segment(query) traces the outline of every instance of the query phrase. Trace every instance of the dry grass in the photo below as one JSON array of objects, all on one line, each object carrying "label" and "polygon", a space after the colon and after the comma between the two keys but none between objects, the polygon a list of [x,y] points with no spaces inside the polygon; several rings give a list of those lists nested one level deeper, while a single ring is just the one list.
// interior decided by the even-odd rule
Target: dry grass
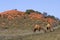
[{"label": "dry grass", "polygon": [[29,35],[24,37],[23,40],[60,40],[60,28],[58,29],[53,32],[46,33],[38,34]]},{"label": "dry grass", "polygon": [[[10,29],[9,30],[2,30],[2,31],[0,31],[0,40],[60,40],[60,28],[56,29],[54,32],[40,33],[40,32],[37,33],[37,32],[35,33],[30,30],[16,30],[14,29],[14,30],[10,30]],[[15,30],[15,31],[14,30]]]}]

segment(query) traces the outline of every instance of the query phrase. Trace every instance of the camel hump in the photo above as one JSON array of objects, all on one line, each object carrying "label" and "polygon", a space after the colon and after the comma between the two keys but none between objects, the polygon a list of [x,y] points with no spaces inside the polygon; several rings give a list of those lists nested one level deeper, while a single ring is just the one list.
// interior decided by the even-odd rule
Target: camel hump
[{"label": "camel hump", "polygon": [[48,23],[46,27],[50,27],[51,25]]},{"label": "camel hump", "polygon": [[36,24],[35,27],[36,28],[40,27],[40,26]]}]

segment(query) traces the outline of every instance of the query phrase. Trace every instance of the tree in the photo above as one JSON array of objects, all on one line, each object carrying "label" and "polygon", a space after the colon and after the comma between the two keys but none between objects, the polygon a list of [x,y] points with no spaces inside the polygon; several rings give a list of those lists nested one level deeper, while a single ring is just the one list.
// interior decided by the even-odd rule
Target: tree
[{"label": "tree", "polygon": [[47,12],[43,12],[43,14],[46,18],[47,15]]},{"label": "tree", "polygon": [[18,9],[13,9],[16,10]]},{"label": "tree", "polygon": [[27,9],[25,13],[29,14],[36,11],[33,10],[31,9],[28,10]]},{"label": "tree", "polygon": [[41,12],[37,11],[34,12],[41,14]]},{"label": "tree", "polygon": [[60,19],[56,17],[56,20],[60,20]]},{"label": "tree", "polygon": [[49,17],[55,19],[56,19],[55,16],[48,15],[47,17]]}]

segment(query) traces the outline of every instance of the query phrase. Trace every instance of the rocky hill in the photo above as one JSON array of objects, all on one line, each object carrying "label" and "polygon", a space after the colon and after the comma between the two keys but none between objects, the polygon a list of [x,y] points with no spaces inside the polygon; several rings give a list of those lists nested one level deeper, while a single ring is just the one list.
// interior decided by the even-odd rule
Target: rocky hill
[{"label": "rocky hill", "polygon": [[[56,20],[58,19],[53,16],[49,15],[46,16],[46,12],[45,15],[43,15],[45,14],[37,11],[36,11],[29,9],[31,10],[26,10],[25,12],[19,11],[16,9],[13,10],[8,10],[0,13],[0,29],[15,29],[13,28],[18,29],[33,29],[34,25],[38,24],[41,25],[45,26],[46,22],[47,23],[49,23],[54,25],[55,24],[59,25],[59,20]],[[47,21],[48,21],[49,22],[47,22]]]}]

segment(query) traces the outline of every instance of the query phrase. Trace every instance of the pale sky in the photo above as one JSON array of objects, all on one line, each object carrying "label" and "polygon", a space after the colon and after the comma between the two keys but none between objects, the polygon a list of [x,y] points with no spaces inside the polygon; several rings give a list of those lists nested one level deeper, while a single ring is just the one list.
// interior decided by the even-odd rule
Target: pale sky
[{"label": "pale sky", "polygon": [[46,12],[51,15],[55,15],[53,16],[60,18],[60,0],[0,0],[0,12],[13,9],[17,9],[21,11],[24,11],[28,9],[31,9],[42,12]]}]

